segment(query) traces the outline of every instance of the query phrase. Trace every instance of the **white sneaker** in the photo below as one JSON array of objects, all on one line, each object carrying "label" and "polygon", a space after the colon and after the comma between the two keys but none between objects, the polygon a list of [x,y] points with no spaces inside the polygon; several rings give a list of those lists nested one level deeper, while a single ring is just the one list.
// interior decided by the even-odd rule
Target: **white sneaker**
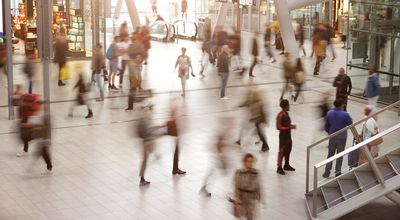
[{"label": "white sneaker", "polygon": [[296,105],[300,104],[300,103],[296,101],[292,103],[292,105]]},{"label": "white sneaker", "polygon": [[220,99],[224,100],[228,100],[229,98],[225,96]]},{"label": "white sneaker", "polygon": [[49,176],[53,174],[52,170],[50,170],[46,169],[45,171],[40,174],[43,175]]},{"label": "white sneaker", "polygon": [[23,157],[27,155],[27,152],[23,151],[18,153],[15,155],[18,157]]}]

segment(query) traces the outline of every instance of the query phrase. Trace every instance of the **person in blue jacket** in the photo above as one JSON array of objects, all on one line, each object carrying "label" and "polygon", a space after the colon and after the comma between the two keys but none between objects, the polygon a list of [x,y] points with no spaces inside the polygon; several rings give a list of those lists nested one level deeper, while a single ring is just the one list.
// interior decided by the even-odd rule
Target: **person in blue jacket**
[{"label": "person in blue jacket", "polygon": [[[329,135],[334,133],[352,124],[353,123],[352,119],[349,114],[343,108],[343,101],[339,99],[334,101],[334,108],[330,110],[327,114],[325,124],[325,130]],[[328,153],[327,159],[333,156],[337,153],[344,151],[346,144],[347,134],[347,130],[333,137],[329,140]],[[343,158],[341,157],[336,160],[335,176],[341,176],[341,170]],[[330,175],[330,172],[332,168],[332,161],[326,165],[325,170],[322,176],[327,179]]]},{"label": "person in blue jacket", "polygon": [[376,72],[377,71],[376,67],[373,66],[369,68],[368,73],[368,79],[366,89],[366,96],[368,99],[368,105],[375,107],[376,107],[378,99],[379,99],[380,91],[380,86],[381,88],[379,77]]}]

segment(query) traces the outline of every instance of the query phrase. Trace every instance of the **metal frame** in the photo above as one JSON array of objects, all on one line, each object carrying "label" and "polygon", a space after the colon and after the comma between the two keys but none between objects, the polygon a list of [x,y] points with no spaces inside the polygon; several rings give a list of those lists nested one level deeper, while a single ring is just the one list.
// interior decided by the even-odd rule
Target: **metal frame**
[{"label": "metal frame", "polygon": [[352,124],[318,141],[312,144],[307,147],[306,170],[306,193],[310,192],[309,187],[309,183],[310,165],[310,157],[311,149],[320,144],[342,133],[343,132],[356,127],[358,125],[366,121],[370,118],[374,117],[388,110],[396,107],[400,107],[400,101],[398,101],[380,110],[375,113]]}]

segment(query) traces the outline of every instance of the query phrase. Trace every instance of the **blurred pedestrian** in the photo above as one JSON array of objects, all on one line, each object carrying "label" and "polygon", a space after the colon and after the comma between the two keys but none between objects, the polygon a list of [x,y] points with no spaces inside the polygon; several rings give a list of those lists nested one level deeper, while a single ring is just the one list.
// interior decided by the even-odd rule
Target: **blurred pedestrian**
[{"label": "blurred pedestrian", "polygon": [[119,31],[119,37],[122,39],[124,39],[129,36],[128,27],[128,25],[126,21],[124,21],[121,25]]},{"label": "blurred pedestrian", "polygon": [[28,59],[27,58],[23,71],[25,74],[28,80],[28,93],[31,94],[32,94],[33,86],[33,80],[34,70],[33,63]]},{"label": "blurred pedestrian", "polygon": [[375,72],[377,72],[377,68],[375,66],[371,66],[368,70],[368,79],[365,94],[366,92],[366,96],[368,99],[368,105],[373,106],[375,109],[379,98],[381,85],[380,84],[380,80],[378,74]]},{"label": "blurred pedestrian", "polygon": [[[283,76],[285,81],[283,87],[280,99],[281,100],[283,99],[285,94],[289,91],[291,93],[291,85],[290,84],[292,80],[294,69],[292,66],[289,53],[285,53],[284,58],[284,60],[282,64],[283,68]],[[293,95],[291,94],[291,98]]]},{"label": "blurred pedestrian", "polygon": [[149,31],[147,27],[143,27],[142,30],[143,41],[143,45],[145,50],[144,65],[147,65],[148,61],[149,51],[151,48],[151,37]]},{"label": "blurred pedestrian", "polygon": [[158,11],[157,10],[157,0],[150,0],[151,7],[153,15],[153,16],[157,15]]},{"label": "blurred pedestrian", "polygon": [[[343,103],[340,99],[334,101],[334,108],[327,113],[325,124],[325,131],[330,135],[352,124],[353,123],[352,119],[348,113],[343,110]],[[328,154],[327,159],[345,150],[347,135],[347,131],[345,131],[329,139]],[[341,169],[342,165],[343,157],[341,157],[336,160],[335,175],[336,177],[341,175]],[[330,172],[332,168],[332,161],[325,166],[325,171],[322,176],[327,179],[330,175]]]},{"label": "blurred pedestrian", "polygon": [[216,28],[214,38],[215,39],[217,48],[216,53],[217,53],[216,56],[219,56],[220,53],[222,53],[222,48],[223,46],[228,44],[228,33],[224,30],[223,26],[219,25]]},{"label": "blurred pedestrian", "polygon": [[105,68],[105,58],[103,50],[102,45],[98,43],[95,47],[93,52],[92,63],[92,67],[91,67],[94,74],[95,81],[99,90],[100,96],[96,101],[104,101],[104,83],[102,74],[104,74],[103,71]]},{"label": "blurred pedestrian", "polygon": [[340,68],[339,71],[338,75],[335,78],[333,84],[334,87],[336,87],[336,99],[341,99],[343,103],[343,107],[344,111],[347,111],[347,107],[348,97],[351,93],[352,87],[352,83],[351,79],[346,73],[344,68]]},{"label": "blurred pedestrian", "polygon": [[[41,133],[40,134],[38,145],[39,148],[37,152],[37,157],[40,158],[40,157],[44,160],[46,164],[46,168],[44,172],[40,173],[43,175],[52,175],[53,173],[53,167],[51,153],[51,138],[50,134],[51,130],[50,117],[46,112],[47,112],[45,109],[45,114],[43,117],[43,124],[39,127],[37,132]],[[47,108],[45,104],[45,108]]]},{"label": "blurred pedestrian", "polygon": [[[267,122],[268,117],[266,111],[266,109],[263,94],[260,90],[254,89],[250,89],[249,93],[245,102],[244,102],[238,107],[247,107],[250,113],[250,122],[255,125],[257,132],[257,134],[260,139],[262,143],[261,150],[261,152],[265,152],[269,150],[269,147],[265,136],[263,130],[263,125],[267,125],[268,120]],[[236,143],[240,145],[241,144],[240,137],[239,139]]]},{"label": "blurred pedestrian", "polygon": [[241,75],[243,74],[246,68],[244,68],[242,64],[241,51],[241,32],[236,30],[234,34],[229,36],[229,45],[232,52],[231,63],[231,69],[233,73],[238,73]]},{"label": "blurred pedestrian", "polygon": [[[289,113],[290,109],[290,105],[288,100],[284,99],[280,101],[280,106],[282,111],[278,113],[276,126],[279,131],[279,148],[277,164],[277,173],[281,175],[285,175],[284,170],[289,171],[295,171],[295,169],[291,166],[289,161],[290,159],[290,155],[292,148],[292,143],[291,130],[296,129],[296,125],[291,123],[291,119]],[[285,160],[285,164],[282,169],[283,157]]]},{"label": "blurred pedestrian", "polygon": [[222,83],[221,87],[220,96],[221,99],[228,99],[225,95],[225,90],[228,82],[229,76],[229,67],[230,59],[229,50],[230,50],[228,45],[224,45],[222,48],[222,51],[217,60],[217,63],[218,73],[221,78]]},{"label": "blurred pedestrian", "polygon": [[119,74],[118,72],[119,80],[119,88],[121,89],[123,88],[123,84],[124,76],[126,70],[130,59],[128,52],[128,49],[130,44],[129,40],[129,36],[128,36],[121,38],[121,41],[117,44],[118,50],[121,54],[121,55],[119,58]]},{"label": "blurred pedestrian", "polygon": [[108,88],[111,89],[118,90],[118,89],[115,85],[115,76],[119,73],[118,64],[118,58],[120,55],[117,44],[119,43],[120,39],[120,37],[119,36],[115,36],[106,53],[106,57],[109,61],[109,74],[108,81],[109,83]]},{"label": "blurred pedestrian", "polygon": [[192,66],[190,57],[186,55],[186,48],[182,47],[184,48],[181,48],[181,53],[183,53],[179,56],[178,57],[175,64],[175,69],[178,67],[179,78],[181,79],[182,92],[181,95],[183,98],[186,94],[186,80],[190,79],[189,78],[189,72],[191,69],[191,73],[192,77],[195,77]]},{"label": "blurred pedestrian", "polygon": [[182,0],[181,3],[181,7],[182,19],[187,19],[187,14],[188,4],[187,0]]},{"label": "blurred pedestrian", "polygon": [[314,75],[319,75],[320,73],[320,67],[321,63],[326,56],[326,48],[327,42],[323,37],[322,33],[315,35],[314,37],[314,41],[313,46],[314,46],[313,50],[316,56],[316,61],[314,69]]},{"label": "blurred pedestrian", "polygon": [[[305,79],[304,78],[304,70],[303,65],[300,58],[297,58],[296,63],[296,65],[293,70],[294,76],[293,74],[293,79],[292,81],[296,91],[294,98],[294,104],[297,104],[297,101],[303,87]],[[304,96],[303,99],[304,101]]]},{"label": "blurred pedestrian", "polygon": [[252,40],[252,50],[253,60],[249,70],[249,77],[254,77],[253,71],[258,61],[258,59],[257,61],[259,55],[258,48],[257,37],[257,33],[255,33]]},{"label": "blurred pedestrian", "polygon": [[276,62],[276,59],[274,54],[272,50],[271,44],[272,36],[272,30],[270,26],[270,24],[266,24],[265,26],[264,41],[264,45],[267,57],[271,60],[271,64],[272,63]]},{"label": "blurred pedestrian", "polygon": [[335,36],[335,32],[333,28],[330,24],[326,23],[325,25],[324,23],[325,28],[325,32],[324,37],[325,35],[325,40],[327,43],[327,48],[331,48],[330,49],[332,53],[332,60],[333,62],[336,58],[336,55],[334,47],[332,42],[332,38],[336,37]]},{"label": "blurred pedestrian", "polygon": [[142,77],[141,74],[143,67],[142,62],[143,64],[143,57],[141,54],[137,54],[135,58],[128,63],[129,74],[130,86],[130,93],[128,97],[128,106],[126,110],[133,110],[133,106],[136,100],[136,96],[141,88]]},{"label": "blurred pedestrian", "polygon": [[235,195],[234,202],[235,212],[235,216],[242,219],[251,220],[255,219],[255,217],[257,202],[261,202],[261,182],[259,172],[258,170],[254,168],[254,163],[255,157],[251,154],[246,154],[243,159],[243,163],[244,167],[236,171],[234,180],[235,184]]},{"label": "blurred pedestrian", "polygon": [[54,47],[55,52],[54,55],[54,63],[55,61],[58,65],[59,69],[59,75],[58,86],[65,86],[65,83],[62,81],[66,79],[65,73],[66,69],[63,68],[66,68],[66,56],[68,48],[68,42],[64,36],[61,36],[56,39]]},{"label": "blurred pedestrian", "polygon": [[86,119],[91,118],[93,117],[93,113],[91,108],[87,100],[88,87],[87,84],[86,84],[82,73],[80,73],[79,76],[79,78],[77,82],[73,88],[75,89],[77,88],[78,90],[77,94],[76,103],[72,105],[69,113],[69,117],[73,117],[73,111],[76,105],[77,106],[86,105],[88,110],[88,113],[86,117],[85,116]]},{"label": "blurred pedestrian", "polygon": [[304,28],[303,24],[300,24],[298,30],[298,35],[299,45],[299,49],[303,52],[304,56],[306,56],[306,52],[304,46],[304,40],[305,36],[304,35]]},{"label": "blurred pedestrian", "polygon": [[173,106],[171,110],[171,114],[169,119],[166,125],[167,127],[167,133],[168,135],[173,137],[175,142],[175,147],[173,159],[173,165],[172,174],[175,175],[181,175],[186,174],[186,171],[179,169],[179,162],[180,142],[180,135],[179,128],[177,122],[177,110],[175,106]]}]

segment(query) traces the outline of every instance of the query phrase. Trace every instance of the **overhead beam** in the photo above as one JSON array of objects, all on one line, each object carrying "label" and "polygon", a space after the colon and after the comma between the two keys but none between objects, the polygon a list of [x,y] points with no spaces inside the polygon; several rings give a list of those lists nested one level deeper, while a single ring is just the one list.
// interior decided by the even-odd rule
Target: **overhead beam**
[{"label": "overhead beam", "polygon": [[308,6],[329,1],[329,0],[297,0],[291,0],[289,1],[288,2],[288,8],[290,11],[302,8]]}]

